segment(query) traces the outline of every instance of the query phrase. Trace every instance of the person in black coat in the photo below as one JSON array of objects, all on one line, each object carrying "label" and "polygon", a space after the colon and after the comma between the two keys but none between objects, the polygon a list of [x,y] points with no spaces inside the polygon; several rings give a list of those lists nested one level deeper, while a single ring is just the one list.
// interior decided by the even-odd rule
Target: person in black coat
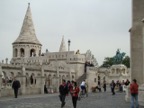
[{"label": "person in black coat", "polygon": [[110,85],[111,87],[112,96],[113,95],[115,95],[115,87],[116,85],[113,79]]},{"label": "person in black coat", "polygon": [[16,79],[15,77],[12,85],[13,90],[14,88],[14,93],[16,99],[18,95],[18,90],[20,87],[20,82],[17,80]]},{"label": "person in black coat", "polygon": [[61,103],[61,108],[63,108],[64,107],[66,102],[65,101],[66,96],[68,93],[68,87],[65,80],[63,79],[62,83],[59,87],[59,91],[60,95],[59,95]]}]

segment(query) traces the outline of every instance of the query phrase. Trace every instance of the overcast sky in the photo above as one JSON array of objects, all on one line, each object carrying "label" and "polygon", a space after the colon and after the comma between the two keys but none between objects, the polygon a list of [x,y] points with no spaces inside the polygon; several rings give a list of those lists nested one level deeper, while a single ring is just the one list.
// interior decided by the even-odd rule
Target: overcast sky
[{"label": "overcast sky", "polygon": [[126,52],[126,55],[130,56],[130,38],[128,30],[131,26],[131,0],[0,0],[0,60],[5,59],[7,56],[10,60],[12,56],[12,44],[16,39],[19,35],[20,31],[26,11],[28,6],[28,2],[30,2],[31,11],[35,29],[37,37],[42,44],[42,50],[44,53],[47,48],[51,52],[57,52],[59,49],[63,34],[65,38],[66,46],[69,38],[71,41],[71,45],[70,49],[74,51],[79,49],[81,53],[85,53],[89,49],[90,49],[98,61],[99,65],[101,65],[105,57],[111,57],[115,55],[117,49],[120,48],[122,52]]}]

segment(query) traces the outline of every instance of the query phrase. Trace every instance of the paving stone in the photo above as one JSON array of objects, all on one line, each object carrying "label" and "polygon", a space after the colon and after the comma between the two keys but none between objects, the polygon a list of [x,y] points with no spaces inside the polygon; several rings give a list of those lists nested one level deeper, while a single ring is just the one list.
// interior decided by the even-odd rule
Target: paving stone
[{"label": "paving stone", "polygon": [[[59,100],[58,94],[47,94],[45,95],[27,96],[20,96],[16,99],[11,97],[9,98],[0,98],[0,108],[60,108],[60,104],[61,104]],[[130,103],[125,102],[124,97],[125,97],[125,93],[116,93],[116,95],[113,95],[109,92],[102,92],[98,93],[90,93],[88,97],[82,98],[77,104],[77,108],[130,108]],[[66,104],[64,108],[73,108],[72,103],[71,97],[70,95],[66,97]],[[144,107],[140,107],[140,108],[144,108]]]}]

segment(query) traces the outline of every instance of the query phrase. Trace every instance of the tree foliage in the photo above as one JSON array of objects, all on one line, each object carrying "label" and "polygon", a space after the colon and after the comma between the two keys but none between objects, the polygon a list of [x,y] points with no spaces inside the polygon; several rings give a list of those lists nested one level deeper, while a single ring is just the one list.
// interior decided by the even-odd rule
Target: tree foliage
[{"label": "tree foliage", "polygon": [[[102,63],[101,67],[109,67],[113,65],[114,64],[113,60],[114,62],[114,57],[106,57],[104,60],[103,65]],[[123,63],[126,67],[127,65],[127,68],[130,68],[130,57],[129,56],[125,56],[122,61],[122,65]]]},{"label": "tree foliage", "polygon": [[130,58],[131,57],[127,56],[123,59],[122,64],[125,64],[123,65],[127,66],[127,68],[130,68]]}]

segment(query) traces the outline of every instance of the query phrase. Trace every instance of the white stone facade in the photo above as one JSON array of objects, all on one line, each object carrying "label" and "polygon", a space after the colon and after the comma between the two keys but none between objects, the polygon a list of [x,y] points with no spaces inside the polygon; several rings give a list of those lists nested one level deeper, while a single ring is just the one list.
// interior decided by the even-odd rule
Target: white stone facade
[{"label": "white stone facade", "polygon": [[[70,51],[70,47],[68,51],[67,52],[63,36],[62,41],[60,47],[59,52],[51,52],[41,53],[42,44],[39,42],[36,36],[30,10],[30,5],[29,5],[27,10],[21,30],[20,34],[16,40],[12,45],[13,45],[13,56],[11,60],[9,65],[8,60],[7,58],[5,63],[2,59],[2,62],[0,64],[0,96],[8,96],[13,95],[13,90],[12,90],[10,81],[15,77],[20,81],[21,85],[21,87],[19,91],[19,94],[23,95],[28,94],[37,94],[44,93],[44,86],[45,84],[50,93],[57,92],[58,92],[58,88],[61,83],[62,83],[62,79],[70,80],[70,81],[74,80],[78,82],[79,83],[79,85],[82,80],[86,80],[86,81],[88,85],[88,91],[91,92],[91,88],[97,86],[98,80],[98,76],[102,77],[101,78],[101,83],[103,83],[103,79],[105,79],[108,84],[110,83],[112,79],[117,80],[122,80],[129,79],[129,71],[126,67],[122,65],[118,66],[113,66],[110,68],[99,68],[98,65],[97,61],[93,54],[92,54],[90,50],[89,50],[85,53],[81,54],[77,53],[77,55],[74,51]],[[86,66],[87,61],[88,62],[94,65],[88,66]]]},{"label": "white stone facade", "polygon": [[[13,95],[13,92],[11,86],[11,81],[15,76],[20,81],[21,85],[21,87],[19,91],[19,94],[25,95],[26,94],[35,94],[44,93],[44,86],[45,84],[50,93],[51,92],[58,92],[58,88],[61,83],[62,83],[62,79],[79,81],[87,79],[85,78],[87,77],[81,77],[85,75],[85,65],[86,61],[92,62],[95,63],[95,67],[93,67],[93,71],[87,69],[87,74],[90,71],[91,74],[96,72],[94,71],[96,67],[98,69],[98,65],[96,60],[89,50],[86,54],[77,54],[76,55],[74,51],[66,51],[66,45],[65,47],[64,36],[62,39],[59,52],[51,52],[41,53],[42,44],[39,41],[36,36],[32,19],[30,7],[29,3],[28,7],[19,36],[18,37],[13,43],[13,56],[11,60],[9,65],[8,60],[7,58],[5,63],[3,60],[1,64],[0,62],[0,84],[3,86],[0,86],[0,96],[6,96]],[[95,73],[94,75],[93,78],[97,77]],[[95,82],[91,78],[91,82]],[[91,77],[89,74],[87,78]]]}]

